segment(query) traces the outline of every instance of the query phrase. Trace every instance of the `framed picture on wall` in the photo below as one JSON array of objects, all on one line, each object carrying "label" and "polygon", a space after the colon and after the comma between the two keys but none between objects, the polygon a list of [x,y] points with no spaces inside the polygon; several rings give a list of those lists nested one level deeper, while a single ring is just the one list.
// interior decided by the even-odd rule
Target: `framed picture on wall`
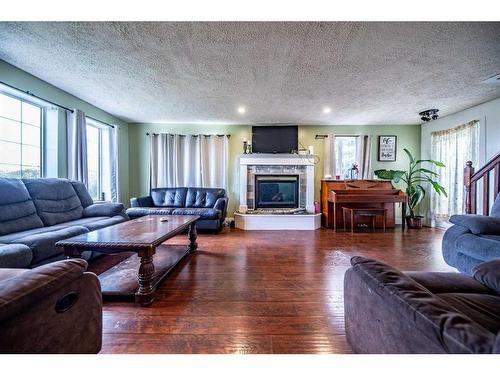
[{"label": "framed picture on wall", "polygon": [[392,161],[390,162],[396,161],[397,140],[397,136],[393,135],[380,135],[378,138],[379,142],[378,143],[378,161]]}]

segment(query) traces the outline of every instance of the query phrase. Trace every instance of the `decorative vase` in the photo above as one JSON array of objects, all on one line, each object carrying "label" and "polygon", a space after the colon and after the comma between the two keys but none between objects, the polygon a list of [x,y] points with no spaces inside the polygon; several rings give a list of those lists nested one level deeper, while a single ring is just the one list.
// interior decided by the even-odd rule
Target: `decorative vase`
[{"label": "decorative vase", "polygon": [[414,229],[421,229],[423,225],[423,216],[408,216],[406,217],[407,225],[408,227]]}]

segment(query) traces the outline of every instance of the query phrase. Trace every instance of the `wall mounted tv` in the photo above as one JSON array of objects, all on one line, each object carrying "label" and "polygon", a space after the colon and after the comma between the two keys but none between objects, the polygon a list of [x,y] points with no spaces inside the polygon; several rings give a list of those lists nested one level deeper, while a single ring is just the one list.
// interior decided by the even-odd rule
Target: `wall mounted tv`
[{"label": "wall mounted tv", "polygon": [[288,153],[297,152],[298,146],[298,125],[288,125],[284,126],[274,125],[272,126],[252,126],[252,153]]}]

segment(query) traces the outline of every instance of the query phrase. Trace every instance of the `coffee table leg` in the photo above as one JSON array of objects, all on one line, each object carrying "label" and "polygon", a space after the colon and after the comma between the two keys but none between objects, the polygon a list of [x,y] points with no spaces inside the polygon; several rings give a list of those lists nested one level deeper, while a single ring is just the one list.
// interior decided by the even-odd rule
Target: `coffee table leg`
[{"label": "coffee table leg", "polygon": [[197,241],[197,231],[195,223],[191,223],[189,227],[188,234],[189,241],[188,250],[190,252],[196,251],[198,246]]},{"label": "coffee table leg", "polygon": [[154,292],[152,282],[152,278],[155,269],[153,261],[153,256],[141,256],[140,259],[140,266],[138,272],[138,279],[139,287],[136,293],[135,298],[136,302],[141,304],[143,306],[148,306],[153,302],[154,298]]}]

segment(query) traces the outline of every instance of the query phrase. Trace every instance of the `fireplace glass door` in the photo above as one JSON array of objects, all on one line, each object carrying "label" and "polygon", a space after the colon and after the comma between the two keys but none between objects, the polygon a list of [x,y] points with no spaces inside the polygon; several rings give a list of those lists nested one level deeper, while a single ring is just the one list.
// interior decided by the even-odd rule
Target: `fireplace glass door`
[{"label": "fireplace glass door", "polygon": [[255,208],[298,208],[299,204],[298,199],[298,175],[257,175],[255,178]]}]

